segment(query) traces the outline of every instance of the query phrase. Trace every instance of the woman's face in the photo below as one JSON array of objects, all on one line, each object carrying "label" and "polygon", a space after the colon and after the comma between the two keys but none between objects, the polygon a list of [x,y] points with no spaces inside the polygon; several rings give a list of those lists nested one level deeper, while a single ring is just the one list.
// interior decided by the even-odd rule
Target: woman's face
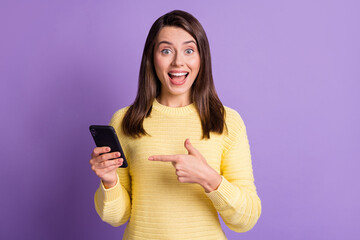
[{"label": "woman's face", "polygon": [[187,32],[181,28],[168,26],[161,29],[156,40],[154,50],[154,62],[156,73],[162,85],[161,88],[161,97],[170,97],[181,96],[190,99],[191,87],[199,72],[200,66],[200,57],[195,39]]}]

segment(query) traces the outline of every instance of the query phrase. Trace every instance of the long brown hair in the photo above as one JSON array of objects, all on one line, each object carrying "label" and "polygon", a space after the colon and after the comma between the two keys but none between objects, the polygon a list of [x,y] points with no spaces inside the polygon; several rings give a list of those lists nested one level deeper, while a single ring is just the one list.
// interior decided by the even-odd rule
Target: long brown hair
[{"label": "long brown hair", "polygon": [[203,28],[197,19],[185,11],[175,10],[162,16],[155,21],[150,30],[145,43],[140,69],[137,95],[134,102],[129,108],[126,113],[123,120],[122,125],[123,132],[127,135],[134,137],[140,137],[147,134],[143,126],[144,119],[150,115],[152,109],[152,105],[155,98],[160,95],[161,87],[161,83],[156,74],[153,60],[154,58],[154,47],[157,35],[163,27],[168,26],[178,27],[183,29],[189,33],[196,41],[200,56],[200,69],[198,75],[191,88],[191,99],[194,103],[199,114],[202,126],[203,138],[210,138],[210,132],[222,133],[225,126],[225,113],[223,105],[217,95],[214,84],[212,73],[210,49],[207,37]]}]

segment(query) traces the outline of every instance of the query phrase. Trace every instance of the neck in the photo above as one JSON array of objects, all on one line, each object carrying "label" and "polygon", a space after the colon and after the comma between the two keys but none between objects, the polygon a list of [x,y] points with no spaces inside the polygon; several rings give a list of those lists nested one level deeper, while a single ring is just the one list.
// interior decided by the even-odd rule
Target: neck
[{"label": "neck", "polygon": [[170,96],[161,94],[159,95],[161,96],[157,97],[157,101],[161,104],[170,107],[183,107],[188,105],[192,103],[191,102],[189,94],[177,96]]}]

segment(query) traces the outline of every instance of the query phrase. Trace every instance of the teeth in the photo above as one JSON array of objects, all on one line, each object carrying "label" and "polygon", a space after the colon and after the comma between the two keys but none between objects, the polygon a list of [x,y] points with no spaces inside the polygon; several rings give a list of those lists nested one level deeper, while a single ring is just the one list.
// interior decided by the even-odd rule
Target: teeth
[{"label": "teeth", "polygon": [[187,74],[188,73],[169,73],[170,75],[175,76],[183,76]]}]

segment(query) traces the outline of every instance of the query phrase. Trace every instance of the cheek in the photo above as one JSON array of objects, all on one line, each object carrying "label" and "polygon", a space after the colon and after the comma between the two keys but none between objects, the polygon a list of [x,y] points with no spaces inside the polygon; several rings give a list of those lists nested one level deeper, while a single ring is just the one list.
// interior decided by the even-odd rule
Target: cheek
[{"label": "cheek", "polygon": [[166,63],[163,58],[156,56],[154,58],[154,63],[155,69],[158,75],[164,74],[162,73],[166,70],[167,66]]},{"label": "cheek", "polygon": [[162,77],[160,77],[162,74],[162,70],[163,68],[161,62],[159,58],[155,56],[154,59],[154,65],[156,73],[159,79],[160,78]]},{"label": "cheek", "polygon": [[197,74],[200,68],[200,58],[198,57],[199,58],[195,58],[190,61],[189,64],[191,67],[193,72],[194,70]]},{"label": "cheek", "polygon": [[154,56],[154,66],[157,73],[158,71],[159,67],[160,69],[159,64],[159,60],[157,56]]}]

